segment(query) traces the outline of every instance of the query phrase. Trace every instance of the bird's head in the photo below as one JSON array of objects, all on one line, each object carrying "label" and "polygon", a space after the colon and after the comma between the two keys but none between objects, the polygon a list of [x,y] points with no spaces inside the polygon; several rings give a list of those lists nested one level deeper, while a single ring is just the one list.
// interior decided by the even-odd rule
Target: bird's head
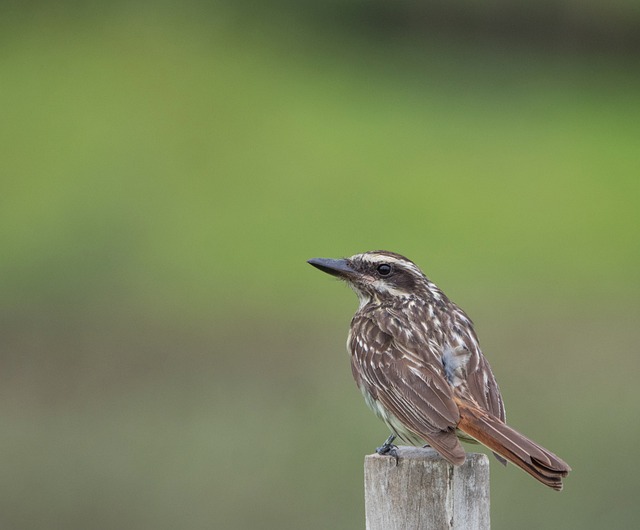
[{"label": "bird's head", "polygon": [[342,259],[314,258],[307,262],[324,272],[344,280],[357,294],[361,302],[361,306],[371,301],[382,302],[398,297],[419,296],[428,296],[433,285],[413,262],[404,256],[391,252],[382,250],[366,252]]}]

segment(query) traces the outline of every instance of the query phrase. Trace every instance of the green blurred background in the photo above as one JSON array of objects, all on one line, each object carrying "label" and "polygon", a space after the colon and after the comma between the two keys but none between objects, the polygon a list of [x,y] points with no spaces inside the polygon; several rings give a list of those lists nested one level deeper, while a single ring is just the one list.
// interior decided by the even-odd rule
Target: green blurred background
[{"label": "green blurred background", "polygon": [[472,316],[505,396],[510,423],[565,458],[575,469],[560,495],[547,490],[514,468],[492,464],[492,528],[630,528],[639,521],[637,439],[640,434],[638,377],[640,134],[640,10],[636,1],[443,2],[336,0],[329,2],[139,2],[2,3],[0,10],[0,249],[0,419],[0,527],[10,529],[269,529],[364,528],[362,459],[388,436],[385,427],[368,411],[351,378],[344,342],[356,299],[349,290],[305,264],[310,256],[337,257],[382,247],[408,255]]}]

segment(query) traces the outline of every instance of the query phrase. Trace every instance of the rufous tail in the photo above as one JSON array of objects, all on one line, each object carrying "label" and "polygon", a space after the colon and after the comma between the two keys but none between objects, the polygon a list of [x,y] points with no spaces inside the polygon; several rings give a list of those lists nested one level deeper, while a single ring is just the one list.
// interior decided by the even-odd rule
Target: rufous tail
[{"label": "rufous tail", "polygon": [[519,467],[542,483],[558,491],[563,487],[562,479],[567,476],[571,469],[568,464],[554,454],[542,447],[475,405],[466,401],[456,398],[461,418],[457,427],[493,451]]}]

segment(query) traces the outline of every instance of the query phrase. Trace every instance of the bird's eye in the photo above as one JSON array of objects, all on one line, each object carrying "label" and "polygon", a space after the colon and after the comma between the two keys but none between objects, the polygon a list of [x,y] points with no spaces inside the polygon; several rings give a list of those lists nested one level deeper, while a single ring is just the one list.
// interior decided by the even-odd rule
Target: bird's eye
[{"label": "bird's eye", "polygon": [[384,264],[380,264],[377,268],[378,273],[382,276],[388,276],[391,272],[391,267],[389,264],[383,263]]}]

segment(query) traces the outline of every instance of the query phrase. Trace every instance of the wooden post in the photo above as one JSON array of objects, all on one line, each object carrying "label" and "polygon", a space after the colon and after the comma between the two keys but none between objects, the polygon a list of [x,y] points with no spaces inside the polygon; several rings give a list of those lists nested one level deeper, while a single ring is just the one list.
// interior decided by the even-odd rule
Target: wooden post
[{"label": "wooden post", "polygon": [[394,457],[375,454],[365,456],[365,496],[366,530],[490,530],[489,490],[489,461],[486,455],[477,453],[467,453],[465,463],[457,467],[450,464],[433,449],[400,446],[398,450],[399,458],[398,466]]}]

